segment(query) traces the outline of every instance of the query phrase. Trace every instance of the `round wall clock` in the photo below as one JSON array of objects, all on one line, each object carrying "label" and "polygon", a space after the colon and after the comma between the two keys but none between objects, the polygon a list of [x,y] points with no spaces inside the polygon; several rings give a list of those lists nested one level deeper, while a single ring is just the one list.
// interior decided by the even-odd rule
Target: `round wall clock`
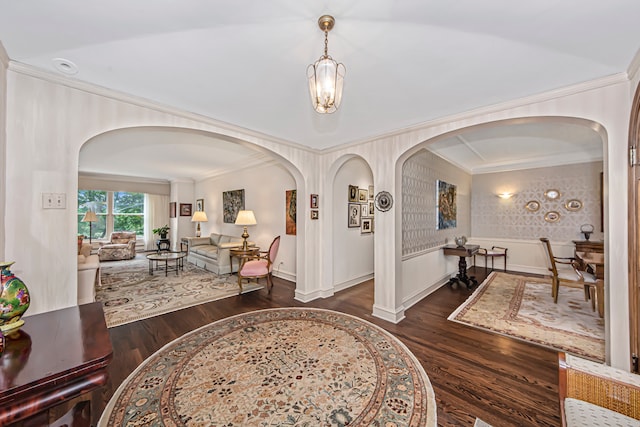
[{"label": "round wall clock", "polygon": [[375,205],[378,210],[383,212],[388,211],[392,207],[393,203],[393,199],[390,193],[386,191],[381,191],[376,195],[375,200]]}]

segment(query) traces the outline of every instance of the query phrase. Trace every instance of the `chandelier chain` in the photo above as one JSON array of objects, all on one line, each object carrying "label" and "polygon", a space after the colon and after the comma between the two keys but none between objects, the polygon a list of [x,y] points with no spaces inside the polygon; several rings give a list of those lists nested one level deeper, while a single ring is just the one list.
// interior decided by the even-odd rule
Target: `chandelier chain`
[{"label": "chandelier chain", "polygon": [[328,57],[328,30],[325,26],[324,34],[325,32],[325,39],[324,56],[325,58]]}]

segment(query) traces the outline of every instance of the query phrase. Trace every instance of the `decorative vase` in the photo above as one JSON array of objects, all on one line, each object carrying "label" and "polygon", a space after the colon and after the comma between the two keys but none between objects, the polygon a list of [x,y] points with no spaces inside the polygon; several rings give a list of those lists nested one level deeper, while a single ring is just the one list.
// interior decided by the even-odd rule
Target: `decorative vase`
[{"label": "decorative vase", "polygon": [[460,247],[464,247],[467,241],[467,238],[464,236],[460,236],[462,237],[454,237],[454,240],[457,246]]},{"label": "decorative vase", "polygon": [[9,269],[14,262],[0,262],[1,273],[0,306],[0,330],[4,335],[8,335],[18,330],[25,322],[21,318],[28,308],[30,304],[30,299],[29,292],[24,282],[15,276]]}]

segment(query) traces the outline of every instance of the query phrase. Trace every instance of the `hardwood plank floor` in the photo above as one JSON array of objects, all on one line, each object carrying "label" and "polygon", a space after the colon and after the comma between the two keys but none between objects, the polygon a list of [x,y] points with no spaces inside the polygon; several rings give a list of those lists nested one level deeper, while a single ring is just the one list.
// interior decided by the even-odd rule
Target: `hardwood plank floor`
[{"label": "hardwood plank floor", "polygon": [[[373,301],[373,280],[337,293],[333,297],[304,304],[294,300],[294,283],[274,278],[275,286],[270,296],[265,289],[241,295],[117,327],[110,330],[115,356],[110,366],[110,379],[107,385],[92,393],[92,417],[95,424],[116,389],[140,363],[164,345],[187,332],[216,320],[240,313],[266,308],[301,306],[325,308],[351,314],[367,320],[384,328],[402,340],[421,362],[434,388],[438,409],[437,417],[439,426],[473,426],[476,416],[495,426],[560,426],[557,384],[557,353],[541,347],[448,321],[448,315],[472,294],[463,287],[443,287],[406,311],[406,319],[396,325],[371,316]],[[481,282],[484,278],[484,268],[472,269],[469,274],[474,274]]]}]

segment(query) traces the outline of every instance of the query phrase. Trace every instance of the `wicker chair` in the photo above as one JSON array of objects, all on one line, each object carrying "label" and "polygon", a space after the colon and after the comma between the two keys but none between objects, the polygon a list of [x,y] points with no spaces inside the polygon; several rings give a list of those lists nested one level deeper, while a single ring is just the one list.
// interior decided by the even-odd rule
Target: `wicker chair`
[{"label": "wicker chair", "polygon": [[586,360],[559,352],[559,394],[562,425],[567,427],[578,426],[602,426],[607,425],[640,426],[640,376],[602,364]]}]

